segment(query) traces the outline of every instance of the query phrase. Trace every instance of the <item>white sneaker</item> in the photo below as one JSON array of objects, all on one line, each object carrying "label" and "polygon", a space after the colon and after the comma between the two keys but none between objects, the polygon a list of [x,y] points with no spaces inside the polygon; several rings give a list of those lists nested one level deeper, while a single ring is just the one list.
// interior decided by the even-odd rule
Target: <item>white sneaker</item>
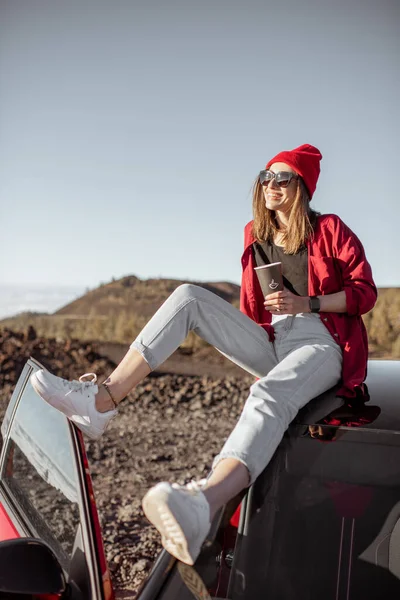
[{"label": "white sneaker", "polygon": [[197,482],[193,481],[184,486],[162,482],[151,488],[143,498],[142,505],[145,514],[149,521],[157,528],[161,535],[163,547],[179,560],[189,565],[193,565],[199,554],[203,543],[210,529],[210,506],[205,496],[201,490],[207,480],[203,479]]},{"label": "white sneaker", "polygon": [[[97,410],[95,406],[95,396],[98,391],[98,386],[96,385],[97,377],[95,373],[88,373],[81,376],[78,381],[69,381],[56,376],[47,371],[42,369],[32,374],[30,378],[31,383],[34,389],[43,400],[66,415],[69,419],[91,439],[99,439],[104,432],[109,422],[118,414],[118,410],[113,410],[102,413]],[[92,377],[91,380],[83,381],[85,377]]]}]

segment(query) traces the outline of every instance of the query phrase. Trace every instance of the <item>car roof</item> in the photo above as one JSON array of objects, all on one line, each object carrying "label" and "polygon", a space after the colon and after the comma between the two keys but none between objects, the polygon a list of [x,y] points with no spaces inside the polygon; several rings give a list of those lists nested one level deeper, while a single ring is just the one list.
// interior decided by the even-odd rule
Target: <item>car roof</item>
[{"label": "car roof", "polygon": [[[400,433],[400,360],[384,360],[370,359],[368,363],[368,372],[366,380],[370,398],[365,404],[359,404],[353,413],[354,423],[349,425],[353,419],[349,416],[336,425],[340,427],[347,426],[378,431],[387,431]],[[300,411],[293,424],[312,425],[319,423],[326,423],[332,421],[331,417],[336,414],[346,404],[343,398],[336,396],[338,386],[316,397]],[[359,418],[362,413],[361,407],[366,407],[370,414],[375,410],[374,419],[367,419]]]}]

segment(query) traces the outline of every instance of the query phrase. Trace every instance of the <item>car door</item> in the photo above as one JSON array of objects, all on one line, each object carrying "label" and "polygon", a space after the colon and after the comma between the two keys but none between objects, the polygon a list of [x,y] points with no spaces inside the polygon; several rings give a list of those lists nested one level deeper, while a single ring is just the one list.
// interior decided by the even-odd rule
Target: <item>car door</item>
[{"label": "car door", "polygon": [[36,360],[28,359],[8,405],[1,428],[0,453],[0,543],[11,538],[31,537],[41,539],[51,548],[63,570],[70,589],[70,600],[112,600],[114,596],[105,559],[99,524],[82,436],[71,424],[66,417],[43,401],[33,390],[29,378],[34,371],[43,367]]}]

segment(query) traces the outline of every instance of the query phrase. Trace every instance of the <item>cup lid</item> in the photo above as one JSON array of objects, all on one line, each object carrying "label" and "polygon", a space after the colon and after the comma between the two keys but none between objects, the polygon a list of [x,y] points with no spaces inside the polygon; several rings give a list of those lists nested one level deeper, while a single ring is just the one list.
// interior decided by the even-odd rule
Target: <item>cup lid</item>
[{"label": "cup lid", "polygon": [[254,270],[266,268],[271,267],[276,265],[280,265],[283,263],[279,262],[274,262],[276,263],[272,263],[265,265],[254,267]]}]

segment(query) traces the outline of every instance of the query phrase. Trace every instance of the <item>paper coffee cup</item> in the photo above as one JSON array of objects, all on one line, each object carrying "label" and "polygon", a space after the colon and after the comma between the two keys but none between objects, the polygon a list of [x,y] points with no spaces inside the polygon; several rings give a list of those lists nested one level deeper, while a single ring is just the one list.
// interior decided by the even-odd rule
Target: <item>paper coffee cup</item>
[{"label": "paper coffee cup", "polygon": [[278,262],[253,268],[257,274],[260,285],[264,296],[268,295],[274,292],[283,291],[284,287],[283,285],[282,266],[282,262]]}]

